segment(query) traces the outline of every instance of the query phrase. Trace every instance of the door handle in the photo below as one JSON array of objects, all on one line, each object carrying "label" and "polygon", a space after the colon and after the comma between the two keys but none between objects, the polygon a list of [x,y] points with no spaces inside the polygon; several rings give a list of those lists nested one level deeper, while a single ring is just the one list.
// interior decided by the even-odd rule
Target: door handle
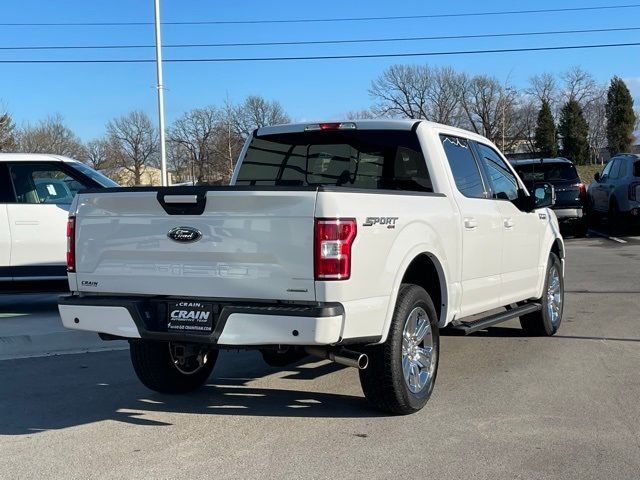
[{"label": "door handle", "polygon": [[477,228],[478,225],[476,219],[472,217],[468,218],[465,218],[464,221],[464,225],[465,229],[473,230],[473,229]]},{"label": "door handle", "polygon": [[512,218],[504,218],[504,227],[508,229],[510,229],[514,227],[514,222]]}]

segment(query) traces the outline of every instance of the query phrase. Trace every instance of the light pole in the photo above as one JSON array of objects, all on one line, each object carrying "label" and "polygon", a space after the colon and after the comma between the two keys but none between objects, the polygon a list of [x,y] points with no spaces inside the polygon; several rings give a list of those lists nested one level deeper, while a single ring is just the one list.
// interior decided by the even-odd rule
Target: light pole
[{"label": "light pole", "polygon": [[168,180],[166,158],[165,133],[164,116],[164,95],[162,63],[162,52],[160,14],[160,0],[154,0],[155,4],[155,36],[156,58],[157,82],[158,111],[159,117],[160,154],[161,158],[161,180],[162,186],[168,186]]}]

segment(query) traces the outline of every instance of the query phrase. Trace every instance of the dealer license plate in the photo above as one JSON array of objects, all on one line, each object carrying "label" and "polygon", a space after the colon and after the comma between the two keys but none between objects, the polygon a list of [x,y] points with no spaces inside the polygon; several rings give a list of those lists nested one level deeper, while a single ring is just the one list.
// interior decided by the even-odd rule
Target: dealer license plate
[{"label": "dealer license plate", "polygon": [[210,334],[213,329],[213,304],[191,301],[180,301],[178,302],[172,302],[168,303],[168,309],[167,328],[168,332],[197,333]]}]

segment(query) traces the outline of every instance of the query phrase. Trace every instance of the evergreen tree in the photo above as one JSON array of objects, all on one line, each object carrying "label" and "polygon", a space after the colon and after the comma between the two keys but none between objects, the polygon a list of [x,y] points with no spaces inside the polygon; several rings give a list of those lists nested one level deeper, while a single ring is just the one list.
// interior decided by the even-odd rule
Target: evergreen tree
[{"label": "evergreen tree", "polygon": [[563,107],[561,111],[561,117],[558,131],[562,139],[562,154],[569,159],[578,164],[583,164],[587,162],[588,158],[588,126],[579,103],[575,100],[569,100]]},{"label": "evergreen tree", "polygon": [[544,157],[553,157],[557,156],[558,152],[557,134],[550,106],[548,100],[543,100],[541,108],[538,115],[534,138],[536,150]]},{"label": "evergreen tree", "polygon": [[633,132],[636,118],[633,108],[633,100],[629,91],[623,80],[618,77],[614,77],[611,81],[607,94],[606,113],[607,123],[606,130],[608,145],[608,149],[611,155],[631,151],[634,140]]}]

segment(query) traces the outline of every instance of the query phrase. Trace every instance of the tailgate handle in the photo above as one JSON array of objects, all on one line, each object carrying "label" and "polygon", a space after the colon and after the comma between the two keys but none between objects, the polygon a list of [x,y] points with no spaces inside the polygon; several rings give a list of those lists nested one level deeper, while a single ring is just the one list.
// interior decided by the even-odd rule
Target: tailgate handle
[{"label": "tailgate handle", "polygon": [[164,202],[168,204],[193,204],[197,203],[198,199],[198,195],[164,195]]},{"label": "tailgate handle", "polygon": [[[206,188],[188,187],[187,191],[178,192],[172,193],[166,193],[160,189],[157,194],[157,200],[168,215],[200,215],[204,212],[206,205]],[[167,187],[171,189],[176,187]]]}]

